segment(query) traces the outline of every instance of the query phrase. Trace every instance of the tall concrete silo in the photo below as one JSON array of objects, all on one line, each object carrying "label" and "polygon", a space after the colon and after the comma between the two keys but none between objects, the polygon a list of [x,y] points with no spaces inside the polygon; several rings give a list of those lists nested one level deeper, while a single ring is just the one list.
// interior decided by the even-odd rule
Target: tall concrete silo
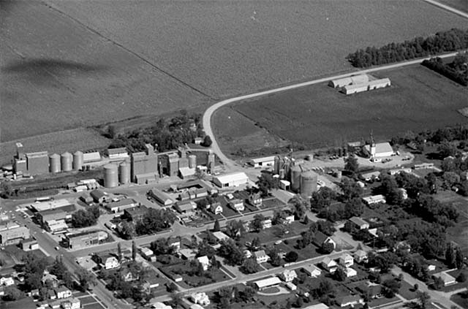
[{"label": "tall concrete silo", "polygon": [[196,168],[197,164],[197,159],[196,155],[192,155],[194,154],[190,155],[189,154],[188,160],[189,158],[189,168]]},{"label": "tall concrete silo", "polygon": [[291,187],[292,191],[297,192],[299,192],[300,188],[300,182],[302,170],[299,165],[296,165],[291,168]]},{"label": "tall concrete silo", "polygon": [[300,190],[301,192],[301,196],[304,198],[311,198],[313,191],[314,193],[317,189],[317,182],[318,176],[315,172],[309,171],[301,173],[301,186]]},{"label": "tall concrete silo", "polygon": [[130,164],[124,161],[124,162],[121,163],[119,167],[119,180],[120,184],[128,184],[130,181]]},{"label": "tall concrete silo", "polygon": [[55,153],[49,156],[49,168],[51,173],[57,173],[61,171],[61,156]]},{"label": "tall concrete silo", "polygon": [[113,164],[108,164],[104,166],[104,187],[109,188],[113,188],[118,186],[118,169],[117,165]]},{"label": "tall concrete silo", "polygon": [[274,166],[273,170],[275,174],[280,174],[280,170],[282,169],[282,160],[280,156],[275,156],[274,161]]},{"label": "tall concrete silo", "polygon": [[81,170],[83,166],[84,162],[84,157],[82,152],[80,151],[76,151],[73,156],[73,169],[76,171]]},{"label": "tall concrete silo", "polygon": [[210,152],[208,155],[208,159],[207,166],[210,171],[210,172],[214,169],[216,160],[215,154]]},{"label": "tall concrete silo", "polygon": [[73,157],[71,153],[67,152],[66,152],[61,155],[61,161],[62,171],[67,172],[72,170],[73,169],[72,167]]}]

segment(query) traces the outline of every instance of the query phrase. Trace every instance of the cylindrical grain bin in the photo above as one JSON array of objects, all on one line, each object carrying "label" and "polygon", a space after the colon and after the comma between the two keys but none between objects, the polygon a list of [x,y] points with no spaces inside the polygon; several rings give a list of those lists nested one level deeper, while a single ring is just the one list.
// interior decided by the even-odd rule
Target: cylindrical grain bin
[{"label": "cylindrical grain bin", "polygon": [[189,168],[196,168],[197,164],[197,159],[196,155],[189,155],[188,160],[189,158]]},{"label": "cylindrical grain bin", "polygon": [[61,171],[61,156],[55,153],[49,156],[49,169],[51,173],[57,173]]},{"label": "cylindrical grain bin", "polygon": [[121,163],[119,167],[119,180],[120,184],[126,184],[130,183],[130,164],[124,161],[124,162]]},{"label": "cylindrical grain bin", "polygon": [[113,164],[108,164],[104,166],[104,187],[109,188],[113,188],[118,186],[118,169],[117,165]]},{"label": "cylindrical grain bin", "polygon": [[72,171],[73,168],[72,167],[73,157],[71,153],[67,152],[66,152],[61,155],[61,161],[62,171],[66,172],[71,171]]},{"label": "cylindrical grain bin", "polygon": [[83,166],[84,159],[83,152],[79,151],[76,151],[73,156],[73,169],[76,171],[81,170]]},{"label": "cylindrical grain bin", "polygon": [[300,183],[301,173],[302,171],[300,167],[296,165],[291,168],[291,187],[292,191],[297,192],[299,192],[300,188]]},{"label": "cylindrical grain bin", "polygon": [[303,172],[301,175],[301,196],[304,198],[311,198],[313,191],[314,193],[317,189],[317,181],[318,175],[315,173],[311,171],[306,171],[308,172]]}]

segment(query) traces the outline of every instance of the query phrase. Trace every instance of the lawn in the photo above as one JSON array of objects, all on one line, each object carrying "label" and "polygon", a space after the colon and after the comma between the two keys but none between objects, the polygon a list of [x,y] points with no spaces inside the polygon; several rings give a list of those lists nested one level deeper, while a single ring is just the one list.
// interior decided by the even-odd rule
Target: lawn
[{"label": "lawn", "polygon": [[203,273],[203,276],[198,276],[194,274],[188,274],[192,269],[189,262],[185,262],[180,264],[168,266],[160,267],[160,269],[163,273],[169,277],[171,277],[176,274],[177,274],[183,277],[183,281],[178,283],[185,288],[189,288],[201,286],[209,284],[216,282],[220,282],[225,281],[230,279],[221,269],[211,268]]},{"label": "lawn", "polygon": [[[436,128],[466,122],[466,118],[459,114],[457,110],[466,106],[466,98],[468,90],[419,65],[383,71],[373,75],[380,78],[387,77],[392,81],[392,87],[350,96],[345,95],[323,83],[233,104],[223,109],[232,109],[275,136],[291,142],[302,144],[309,148],[316,148],[341,145],[345,141],[358,140],[372,132],[377,141],[384,141],[398,134],[411,130],[417,132],[430,128]],[[220,147],[230,154],[236,144],[228,143]],[[225,136],[222,126],[215,129],[219,137]],[[252,144],[250,149],[256,149],[263,146]]]},{"label": "lawn", "polygon": [[458,293],[454,295],[450,298],[453,302],[457,303],[462,308],[468,308],[468,293],[466,292],[462,293]]},{"label": "lawn", "polygon": [[417,297],[417,293],[413,288],[413,286],[408,283],[404,280],[402,281],[401,282],[401,287],[398,293],[399,294],[407,300],[411,300],[416,298]]}]

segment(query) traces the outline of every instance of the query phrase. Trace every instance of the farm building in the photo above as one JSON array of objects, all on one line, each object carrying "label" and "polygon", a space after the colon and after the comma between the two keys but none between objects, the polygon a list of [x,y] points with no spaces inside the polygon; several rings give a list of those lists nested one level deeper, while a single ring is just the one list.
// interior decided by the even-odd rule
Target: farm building
[{"label": "farm building", "polygon": [[350,84],[352,85],[347,85],[341,88],[340,91],[341,92],[347,95],[359,93],[368,91],[368,87],[367,84]]},{"label": "farm building", "polygon": [[127,149],[124,147],[120,148],[109,149],[107,150],[109,159],[111,161],[115,161],[124,160],[129,157],[129,155]]},{"label": "farm building", "polygon": [[338,88],[353,84],[364,84],[369,82],[369,76],[366,74],[360,74],[362,75],[357,75],[339,79],[332,80],[329,82],[329,86],[334,88]]},{"label": "farm building", "polygon": [[124,211],[126,209],[135,207],[139,205],[139,203],[132,199],[128,198],[114,202],[110,202],[104,207],[110,211],[115,213]]},{"label": "farm building", "polygon": [[38,202],[30,205],[30,207],[34,210],[38,212],[46,210],[50,210],[65,207],[72,205],[68,200],[63,199],[59,199],[59,200],[46,201],[42,202]]},{"label": "farm building", "polygon": [[83,163],[85,164],[89,163],[98,162],[102,160],[101,156],[99,152],[91,152],[87,153],[84,153],[83,156]]},{"label": "farm building", "polygon": [[222,188],[229,187],[236,187],[242,185],[248,184],[249,179],[247,175],[245,173],[241,172],[237,172],[235,173],[231,173],[222,175],[215,177],[214,176],[213,182],[218,186]]},{"label": "farm building", "polygon": [[255,281],[254,285],[255,284],[259,290],[262,290],[266,288],[278,285],[282,282],[281,281],[278,277],[272,277],[270,278],[264,279],[256,281]]},{"label": "farm building", "polygon": [[269,167],[273,167],[274,166],[275,158],[274,156],[268,156],[270,157],[266,157],[251,159],[248,163],[254,167],[255,168]]},{"label": "farm building", "polygon": [[386,203],[386,200],[384,196],[382,195],[376,195],[372,196],[364,197],[363,200],[367,205],[377,204],[380,203]]},{"label": "farm building", "polygon": [[379,89],[387,87],[388,87],[392,84],[388,78],[373,80],[363,83],[354,83],[346,85],[342,87],[341,86],[340,92],[341,92],[347,95]]}]

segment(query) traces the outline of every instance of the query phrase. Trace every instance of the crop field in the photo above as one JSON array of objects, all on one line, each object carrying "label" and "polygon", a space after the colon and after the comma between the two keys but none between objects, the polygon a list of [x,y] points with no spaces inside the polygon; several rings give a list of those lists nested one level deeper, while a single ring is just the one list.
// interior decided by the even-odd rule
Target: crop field
[{"label": "crop field", "polygon": [[[318,84],[257,99],[238,103],[226,108],[238,113],[237,117],[241,115],[278,138],[304,144],[311,148],[317,148],[327,146],[339,146],[345,141],[359,140],[363,137],[368,137],[371,131],[377,140],[385,140],[397,134],[412,130],[416,132],[429,128],[435,128],[467,122],[466,118],[456,111],[467,104],[468,90],[421,66],[416,65],[411,67],[382,71],[374,75],[381,78],[388,77],[392,82],[392,87],[347,96],[324,84]],[[247,126],[243,126],[238,130],[246,130]],[[223,127],[218,127],[216,132],[220,132]],[[250,147],[259,147],[256,143]],[[248,135],[248,130],[242,133]],[[229,131],[235,131],[234,127]]]},{"label": "crop field", "polygon": [[52,0],[3,0],[0,12],[0,55],[0,70],[2,85],[1,142],[9,141],[30,136],[121,120],[143,115],[158,115],[184,108],[198,108],[207,106],[217,99],[326,75],[351,69],[344,56],[358,48],[426,35],[455,27],[466,27],[466,20],[422,1],[381,0],[311,1],[173,1],[141,0],[137,1],[93,0],[72,1]]}]

